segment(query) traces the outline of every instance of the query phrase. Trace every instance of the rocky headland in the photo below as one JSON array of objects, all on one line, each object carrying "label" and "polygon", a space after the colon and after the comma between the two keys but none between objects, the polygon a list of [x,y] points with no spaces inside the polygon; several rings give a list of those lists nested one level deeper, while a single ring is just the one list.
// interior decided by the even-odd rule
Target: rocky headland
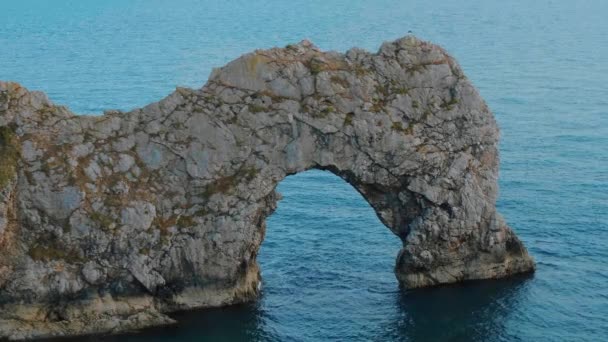
[{"label": "rocky headland", "polygon": [[496,211],[499,131],[490,110],[454,59],[441,48],[410,36],[383,44],[376,54],[355,48],[343,53],[321,51],[309,42],[246,54],[222,68],[216,69],[202,89],[180,88],[161,101],[128,112],[110,111],[101,116],[77,116],[64,107],[51,103],[43,93],[28,90],[15,83],[0,82],[0,338],[19,339],[122,331],[174,322],[166,313],[178,310],[221,306],[255,299],[261,286],[256,256],[265,234],[265,220],[275,209],[280,196],[274,189],[288,175],[314,168],[328,170],[346,180],[363,195],[386,226],[404,242],[396,261],[395,274],[403,288],[416,288],[479,279],[498,278],[534,270],[534,262],[520,241]]}]

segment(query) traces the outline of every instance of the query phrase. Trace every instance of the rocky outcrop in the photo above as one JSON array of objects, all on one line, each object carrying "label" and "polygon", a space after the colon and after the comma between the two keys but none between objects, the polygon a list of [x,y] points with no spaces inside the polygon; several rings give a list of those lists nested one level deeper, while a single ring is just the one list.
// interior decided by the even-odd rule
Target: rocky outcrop
[{"label": "rocky outcrop", "polygon": [[179,89],[161,101],[130,112],[110,111],[101,116],[76,116],[64,107],[52,104],[41,92],[29,91],[14,83],[0,83],[0,337],[21,338],[116,331],[172,322],[164,313],[175,310],[226,305],[253,299],[258,295],[260,280],[256,257],[265,233],[265,221],[277,205],[276,185],[287,176],[312,168],[328,170],[345,179],[370,203],[383,223],[404,241],[394,269],[399,281],[406,289],[478,279],[497,278],[533,270],[534,264],[527,251],[496,210],[498,163],[497,143],[499,133],[493,115],[455,61],[441,48],[411,37],[384,44],[375,55],[355,48],[344,53],[322,52],[308,42],[248,54],[213,72],[203,89]]}]

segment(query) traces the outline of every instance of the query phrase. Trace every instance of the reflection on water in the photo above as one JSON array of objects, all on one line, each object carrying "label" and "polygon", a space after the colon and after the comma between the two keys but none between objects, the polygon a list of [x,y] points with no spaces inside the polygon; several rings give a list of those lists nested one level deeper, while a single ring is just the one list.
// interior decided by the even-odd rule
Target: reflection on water
[{"label": "reflection on water", "polygon": [[134,333],[116,335],[67,338],[49,340],[49,342],[58,341],[82,341],[89,342],[100,341],[123,342],[132,341],[136,342],[153,341],[247,341],[257,341],[266,340],[263,321],[258,303],[248,303],[250,304],[237,305],[223,308],[180,312],[170,315],[179,322],[173,326],[152,328]]},{"label": "reflection on water", "polygon": [[[359,336],[363,340],[386,341],[498,341],[512,339],[504,325],[509,317],[529,294],[528,288],[532,276],[521,276],[510,279],[492,281],[472,282],[459,285],[409,291],[387,292],[383,294],[393,300],[395,309],[390,318],[383,326],[377,327],[369,326],[368,334]],[[166,328],[154,328],[135,334],[69,339],[75,341],[109,341],[113,342],[140,341],[276,341],[283,340],[266,323],[273,319],[271,315],[263,310],[263,298],[258,302],[224,308],[183,312],[172,315],[180,323]]]},{"label": "reflection on water", "polygon": [[502,340],[509,336],[504,326],[509,317],[529,294],[528,287],[531,274],[503,280],[471,282],[457,285],[401,292],[398,293],[396,320],[385,327],[386,332],[376,339],[380,341],[492,341]]}]

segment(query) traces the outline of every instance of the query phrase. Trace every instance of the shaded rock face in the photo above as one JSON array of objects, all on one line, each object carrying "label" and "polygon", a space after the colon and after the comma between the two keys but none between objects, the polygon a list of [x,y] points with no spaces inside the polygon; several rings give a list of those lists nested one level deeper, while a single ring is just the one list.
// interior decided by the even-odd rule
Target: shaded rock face
[{"label": "shaded rock face", "polygon": [[0,328],[0,336],[18,338],[115,331],[171,322],[163,313],[174,310],[225,305],[250,300],[258,295],[260,279],[256,256],[265,234],[265,220],[277,206],[276,185],[288,175],[314,168],[328,170],[343,178],[362,194],[384,224],[404,242],[394,267],[398,280],[406,289],[478,279],[497,278],[534,269],[533,259],[496,210],[498,163],[497,144],[499,132],[493,115],[455,61],[441,48],[411,37],[384,44],[376,54],[354,49],[342,53],[322,52],[307,41],[281,49],[258,50],[215,70],[204,87],[197,90],[179,88],[161,101],[127,113],[115,111],[99,116],[76,116],[64,107],[52,104],[41,92],[30,92],[17,84],[0,82]]}]

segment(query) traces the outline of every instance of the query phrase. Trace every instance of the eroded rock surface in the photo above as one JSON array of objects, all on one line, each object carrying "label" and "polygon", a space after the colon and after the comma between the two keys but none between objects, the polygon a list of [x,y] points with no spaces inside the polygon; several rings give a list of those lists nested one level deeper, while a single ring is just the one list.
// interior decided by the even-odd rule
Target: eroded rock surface
[{"label": "eroded rock surface", "polygon": [[163,313],[181,309],[218,306],[251,300],[258,294],[260,280],[256,257],[265,233],[265,221],[277,205],[276,185],[288,175],[313,168],[329,170],[345,179],[363,195],[385,225],[403,240],[403,248],[397,259],[395,271],[399,281],[406,289],[477,279],[496,278],[533,270],[534,264],[526,249],[496,211],[498,163],[497,143],[499,134],[493,115],[455,61],[441,48],[411,37],[384,44],[376,55],[356,48],[342,53],[322,52],[308,42],[248,54],[213,72],[203,89],[179,89],[161,101],[130,112],[111,111],[101,116],[76,116],[64,107],[52,104],[41,92],[29,91],[14,83],[0,82],[0,324],[0,336],[19,338],[116,331],[172,322]]}]

